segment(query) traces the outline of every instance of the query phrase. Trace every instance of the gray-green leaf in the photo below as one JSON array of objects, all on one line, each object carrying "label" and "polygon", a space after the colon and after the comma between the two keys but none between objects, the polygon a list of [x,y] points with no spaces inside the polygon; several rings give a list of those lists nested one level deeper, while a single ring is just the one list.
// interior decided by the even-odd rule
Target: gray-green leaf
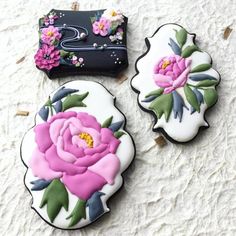
[{"label": "gray-green leaf", "polygon": [[68,227],[71,227],[77,224],[82,218],[85,219],[86,219],[86,201],[82,200],[78,200],[72,212],[66,219],[71,219]]},{"label": "gray-green leaf", "polygon": [[186,84],[184,87],[184,90],[186,98],[188,102],[196,111],[200,112],[200,106],[198,102],[197,98],[195,94],[190,87]]},{"label": "gray-green leaf", "polygon": [[88,96],[89,92],[87,92],[85,93],[80,95],[76,94],[67,96],[65,100],[63,102],[63,108],[62,110],[64,111],[70,108],[75,107],[86,107],[86,106],[82,101]]},{"label": "gray-green leaf", "polygon": [[182,28],[178,31],[176,31],[176,37],[177,41],[179,44],[181,48],[182,48],[185,43],[186,43],[187,37],[187,31],[183,28]]},{"label": "gray-green leaf", "polygon": [[168,93],[170,94],[164,94],[155,99],[150,105],[149,108],[154,111],[158,118],[159,119],[161,118],[164,113],[165,115],[166,122],[168,122],[170,114],[172,110],[173,104],[173,97],[172,93]]},{"label": "gray-green leaf", "polygon": [[68,197],[68,193],[63,183],[58,179],[54,179],[49,185],[46,189],[43,195],[42,202],[41,200],[40,208],[47,204],[47,213],[50,220],[53,223],[54,220],[60,211],[63,206],[67,212],[68,208],[68,204],[69,202]]},{"label": "gray-green leaf", "polygon": [[192,55],[192,53],[196,51],[200,51],[198,47],[195,45],[190,45],[192,46],[188,46],[182,51],[181,56],[185,58],[186,58]]},{"label": "gray-green leaf", "polygon": [[196,84],[196,87],[207,87],[214,86],[218,84],[218,81],[214,80],[202,80],[204,81],[200,81],[200,82]]},{"label": "gray-green leaf", "polygon": [[218,97],[217,91],[215,89],[211,88],[211,89],[204,90],[204,99],[208,107],[210,107],[214,105],[217,101]]},{"label": "gray-green leaf", "polygon": [[113,116],[110,117],[103,122],[102,127],[103,128],[107,128],[111,125],[113,118]]},{"label": "gray-green leaf", "polygon": [[114,134],[114,136],[118,139],[125,134],[123,131],[116,131]]},{"label": "gray-green leaf", "polygon": [[163,88],[159,88],[159,89],[153,91],[146,95],[145,98],[147,98],[151,96],[156,96],[157,97],[161,95],[163,93],[164,89]]},{"label": "gray-green leaf", "polygon": [[211,64],[201,64],[197,66],[192,69],[190,73],[200,72],[205,71],[211,68]]}]

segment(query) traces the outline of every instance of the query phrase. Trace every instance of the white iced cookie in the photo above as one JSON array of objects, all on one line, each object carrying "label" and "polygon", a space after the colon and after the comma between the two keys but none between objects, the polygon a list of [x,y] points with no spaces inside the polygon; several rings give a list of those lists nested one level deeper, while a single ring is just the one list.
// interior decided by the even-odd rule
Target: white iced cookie
[{"label": "white iced cookie", "polygon": [[137,73],[132,80],[131,85],[134,90],[139,93],[138,102],[142,109],[153,114],[155,118],[155,124],[152,131],[162,131],[165,136],[172,141],[179,142],[187,142],[193,139],[197,134],[200,127],[208,127],[208,124],[204,117],[206,110],[215,104],[217,100],[217,93],[215,88],[218,84],[220,80],[220,76],[218,72],[212,68],[212,62],[211,57],[196,46],[195,41],[195,34],[190,34],[182,27],[176,24],[167,24],[162,26],[156,31],[152,37],[146,39],[148,51],[137,60],[136,65],[136,69]]},{"label": "white iced cookie", "polygon": [[25,185],[30,192],[33,198],[32,208],[47,222],[55,227],[63,229],[76,229],[87,225],[94,221],[109,210],[107,206],[107,200],[121,187],[123,180],[121,174],[130,164],[134,156],[135,151],[132,139],[128,133],[124,130],[125,126],[125,116],[115,107],[114,98],[100,83],[85,81],[73,81],[62,86],[50,95],[48,100],[37,113],[35,121],[35,126],[27,132],[22,141],[21,152],[22,159],[27,168],[25,179]]}]

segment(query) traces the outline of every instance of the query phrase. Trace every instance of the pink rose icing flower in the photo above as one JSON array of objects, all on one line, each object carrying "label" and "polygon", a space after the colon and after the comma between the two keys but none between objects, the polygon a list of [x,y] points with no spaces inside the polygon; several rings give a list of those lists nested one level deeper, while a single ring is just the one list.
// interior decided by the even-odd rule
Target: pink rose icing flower
[{"label": "pink rose icing flower", "polygon": [[120,161],[115,153],[121,141],[115,137],[110,129],[106,128],[102,128],[95,118],[87,113],[79,112],[80,113],[69,111],[71,112],[62,112],[55,115],[47,122],[38,125],[34,128],[35,136],[35,141],[37,144],[29,164],[34,175],[45,180],[51,180],[59,177],[71,193],[83,200],[89,199],[93,193],[101,189],[107,183],[112,185],[114,183],[114,179],[120,168]]},{"label": "pink rose icing flower", "polygon": [[154,75],[153,77],[157,86],[164,88],[164,92],[165,94],[170,93],[176,89],[184,86],[187,80],[189,72],[190,72],[191,59],[186,58],[182,58],[182,57],[177,55],[173,55],[173,56],[164,57],[158,62],[154,68]]},{"label": "pink rose icing flower", "polygon": [[61,33],[60,33],[58,28],[50,25],[48,28],[43,28],[41,32],[41,38],[42,42],[46,44],[51,45],[56,41],[60,40],[61,36],[62,36]]},{"label": "pink rose icing flower", "polygon": [[93,33],[97,35],[100,34],[101,36],[105,36],[108,35],[111,25],[111,24],[110,20],[109,20],[105,18],[101,17],[99,20],[94,22],[92,26],[93,26]]},{"label": "pink rose icing flower", "polygon": [[41,69],[51,70],[54,66],[55,67],[59,66],[60,58],[60,51],[58,50],[53,46],[48,46],[47,44],[43,44],[41,48],[39,48],[35,56],[34,57],[36,65]]}]

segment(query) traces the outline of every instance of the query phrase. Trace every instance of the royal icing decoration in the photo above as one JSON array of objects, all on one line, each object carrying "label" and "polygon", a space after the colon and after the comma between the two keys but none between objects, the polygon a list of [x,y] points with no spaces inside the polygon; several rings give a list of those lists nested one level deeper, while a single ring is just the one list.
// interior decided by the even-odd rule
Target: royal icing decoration
[{"label": "royal icing decoration", "polygon": [[123,40],[123,29],[119,27],[124,21],[124,17],[121,11],[119,10],[111,9],[107,9],[101,14],[97,13],[94,17],[91,17],[91,20],[93,28],[93,33],[97,35],[104,36],[110,35],[109,37],[111,41],[112,42],[116,42],[118,43]]},{"label": "royal icing decoration", "polygon": [[156,118],[156,122],[153,129],[155,131],[161,130],[171,141],[186,142],[194,138],[197,134],[200,127],[208,127],[208,123],[204,118],[205,111],[216,103],[218,96],[215,88],[218,84],[220,80],[220,76],[218,72],[212,68],[212,63],[211,58],[207,53],[202,51],[195,43],[195,35],[189,33],[181,26],[174,24],[166,24],[159,28],[152,37],[145,40],[148,47],[148,51],[136,61],[136,67],[137,73],[132,80],[131,84],[134,91],[139,92],[139,97],[138,101],[140,105],[144,110],[152,113]]},{"label": "royal icing decoration", "polygon": [[124,130],[125,118],[114,105],[114,98],[104,87],[97,83],[85,81],[75,81],[66,84],[50,95],[48,100],[40,109],[36,117],[36,123],[34,127],[27,132],[23,139],[21,149],[22,159],[27,168],[25,179],[25,184],[33,198],[33,203],[32,207],[47,222],[56,227],[64,229],[76,229],[87,225],[94,221],[109,210],[106,204],[107,200],[121,187],[123,181],[121,174],[128,167],[134,156],[134,146],[130,135]]},{"label": "royal icing decoration", "polygon": [[[37,68],[44,71],[48,76],[50,78],[54,78],[71,75],[96,75],[94,74],[100,75],[117,76],[120,72],[128,66],[128,61],[126,41],[126,31],[128,18],[123,15],[121,11],[113,9],[106,9],[108,10],[84,11],[70,11],[52,10],[45,16],[39,20],[39,47],[34,57]],[[119,62],[114,61],[111,57],[113,50],[118,56]]]}]

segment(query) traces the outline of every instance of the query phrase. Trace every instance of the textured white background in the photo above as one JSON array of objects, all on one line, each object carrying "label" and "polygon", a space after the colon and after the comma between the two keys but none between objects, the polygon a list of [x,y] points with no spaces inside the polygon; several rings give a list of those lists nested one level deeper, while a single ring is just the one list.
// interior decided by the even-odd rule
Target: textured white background
[{"label": "textured white background", "polygon": [[[37,20],[52,8],[61,9],[70,9],[71,1],[54,0],[46,1],[32,1],[22,0],[14,1],[0,0],[0,53],[0,145],[1,149],[0,162],[0,235],[35,235],[146,235],[236,235],[236,107],[235,103],[236,95],[236,58],[236,0],[223,0],[209,1],[199,0],[152,0],[140,1],[134,0],[126,1],[122,0],[112,1],[120,7],[129,18],[128,43],[130,65],[126,73],[130,79],[121,85],[110,78],[100,77],[74,77],[51,81],[47,79],[45,75],[34,67],[33,56],[37,48]],[[23,179],[25,168],[21,162],[19,151],[21,139],[25,131],[33,125],[34,115],[49,93],[63,83],[73,79],[91,79],[103,83],[117,98],[117,105],[127,116],[127,128],[133,136],[137,147],[137,153],[135,161],[125,175],[125,183],[122,189],[110,202],[111,212],[92,225],[79,231],[63,231],[54,229],[45,223],[34,211],[30,209],[31,197],[24,186]],[[151,36],[158,26],[168,22],[175,22],[181,24],[190,32],[196,32],[200,48],[204,49],[212,55],[214,61],[213,65],[221,72],[222,80],[219,89],[219,102],[207,115],[211,128],[199,134],[197,139],[189,145],[175,145],[170,143],[161,149],[155,144],[154,139],[157,135],[151,132],[152,120],[150,115],[141,111],[136,102],[136,94],[131,91],[129,82],[134,72],[134,63],[137,57],[145,51],[144,36]],[[105,8],[109,6],[111,1],[101,0],[95,1],[81,1],[81,10]],[[222,40],[223,29],[230,24],[234,30],[228,40]],[[26,117],[15,116],[17,109],[30,111],[30,115]],[[25,55],[27,59],[18,65],[14,62]]]}]

